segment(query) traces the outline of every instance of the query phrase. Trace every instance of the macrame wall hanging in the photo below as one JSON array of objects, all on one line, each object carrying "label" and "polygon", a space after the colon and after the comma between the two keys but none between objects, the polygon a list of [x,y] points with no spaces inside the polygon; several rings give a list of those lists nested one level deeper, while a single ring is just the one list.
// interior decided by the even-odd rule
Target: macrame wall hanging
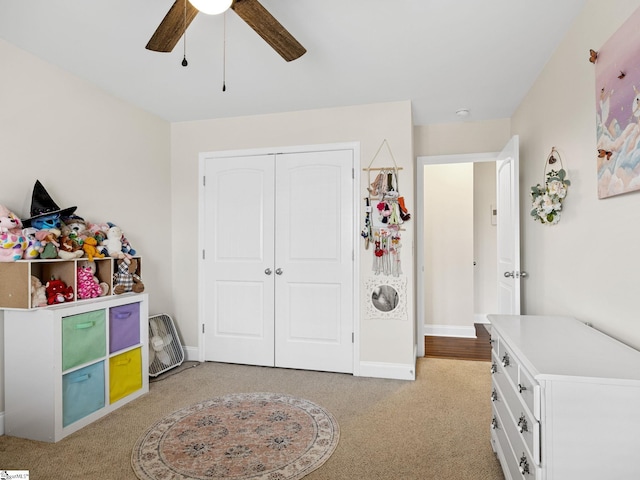
[{"label": "macrame wall hanging", "polygon": [[[410,219],[410,215],[406,207],[404,199],[401,195],[398,182],[398,172],[403,168],[398,168],[395,159],[386,139],[385,138],[365,171],[368,173],[367,188],[368,193],[365,199],[365,225],[361,234],[365,242],[365,249],[368,249],[370,244],[374,244],[373,269],[375,274],[391,275],[396,277],[402,274],[400,253],[402,245],[401,240],[402,224]],[[387,148],[394,166],[378,167],[372,167],[384,145]],[[375,177],[371,178],[374,171]]]}]

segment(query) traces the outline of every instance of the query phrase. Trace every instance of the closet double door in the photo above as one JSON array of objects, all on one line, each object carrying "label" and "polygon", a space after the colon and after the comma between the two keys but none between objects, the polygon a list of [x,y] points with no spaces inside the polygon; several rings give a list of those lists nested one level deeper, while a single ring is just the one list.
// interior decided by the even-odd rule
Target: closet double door
[{"label": "closet double door", "polygon": [[211,361],[353,373],[353,298],[354,262],[353,150],[337,150],[204,158],[202,167],[205,176],[203,201],[204,215],[204,254],[201,281],[204,357]]}]

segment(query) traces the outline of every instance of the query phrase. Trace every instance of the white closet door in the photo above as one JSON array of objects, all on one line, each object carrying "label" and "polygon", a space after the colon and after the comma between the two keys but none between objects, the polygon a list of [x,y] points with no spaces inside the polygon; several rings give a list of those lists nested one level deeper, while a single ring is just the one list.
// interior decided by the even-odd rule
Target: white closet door
[{"label": "white closet door", "polygon": [[274,155],[269,155],[209,159],[205,163],[206,185],[204,199],[205,218],[204,303],[205,326],[204,343],[205,360],[270,366],[274,365],[274,273],[267,274],[274,269]]},{"label": "white closet door", "polygon": [[353,150],[278,154],[276,161],[276,206],[275,281],[276,285],[275,344],[275,366],[338,372],[353,372],[353,237],[354,213],[352,187]]}]

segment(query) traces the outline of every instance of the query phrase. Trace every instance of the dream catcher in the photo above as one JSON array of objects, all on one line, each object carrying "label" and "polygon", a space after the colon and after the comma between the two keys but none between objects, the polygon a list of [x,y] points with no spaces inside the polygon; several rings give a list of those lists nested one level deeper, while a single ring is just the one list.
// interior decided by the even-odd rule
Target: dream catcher
[{"label": "dream catcher", "polygon": [[[401,240],[401,225],[410,219],[410,215],[406,207],[404,197],[401,196],[398,184],[398,168],[392,153],[385,139],[366,170],[368,174],[368,194],[365,200],[365,225],[361,235],[365,241],[365,249],[373,242],[374,247],[373,270],[375,274],[398,276],[402,273],[400,251],[402,247]],[[374,161],[385,144],[393,161],[393,167],[371,168]],[[371,171],[378,172],[372,182],[371,177]]]}]

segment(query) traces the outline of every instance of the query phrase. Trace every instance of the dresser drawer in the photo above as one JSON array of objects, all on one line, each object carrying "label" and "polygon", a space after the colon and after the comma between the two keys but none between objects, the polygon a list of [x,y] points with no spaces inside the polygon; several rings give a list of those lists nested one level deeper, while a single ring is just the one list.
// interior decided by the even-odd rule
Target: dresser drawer
[{"label": "dresser drawer", "polygon": [[503,415],[503,421],[509,422],[512,432],[517,432],[517,436],[524,442],[532,459],[535,464],[540,465],[540,423],[534,418],[517,393],[502,373],[498,372],[493,376],[492,383],[492,401],[507,413]]},{"label": "dresser drawer", "polygon": [[103,408],[105,404],[105,386],[104,363],[105,362],[101,361],[96,363],[63,375],[62,382],[63,426],[66,426],[86,416]]},{"label": "dresser drawer", "polygon": [[518,382],[518,370],[519,365],[517,359],[506,345],[500,337],[499,346],[499,351],[498,353],[500,366],[501,365],[504,369],[505,372],[509,377],[515,386]]},{"label": "dresser drawer", "polygon": [[109,358],[110,374],[110,390],[109,401],[113,403],[142,388],[142,380],[141,367],[142,363],[141,348],[137,348]]},{"label": "dresser drawer", "polygon": [[111,308],[109,312],[109,352],[112,353],[140,343],[140,303],[134,303]]},{"label": "dresser drawer", "polygon": [[[504,438],[500,439],[502,448],[508,463],[508,467],[513,479],[523,479],[530,480],[541,479],[539,465],[536,464],[532,455],[526,446],[518,431],[514,420],[511,416],[506,403],[498,399],[493,404],[494,418],[496,418],[497,426],[494,430],[502,430]],[[506,452],[511,453],[510,457]]]},{"label": "dresser drawer", "polygon": [[104,309],[68,316],[62,318],[62,369],[63,371],[99,358],[105,356],[106,352],[106,314]]}]

